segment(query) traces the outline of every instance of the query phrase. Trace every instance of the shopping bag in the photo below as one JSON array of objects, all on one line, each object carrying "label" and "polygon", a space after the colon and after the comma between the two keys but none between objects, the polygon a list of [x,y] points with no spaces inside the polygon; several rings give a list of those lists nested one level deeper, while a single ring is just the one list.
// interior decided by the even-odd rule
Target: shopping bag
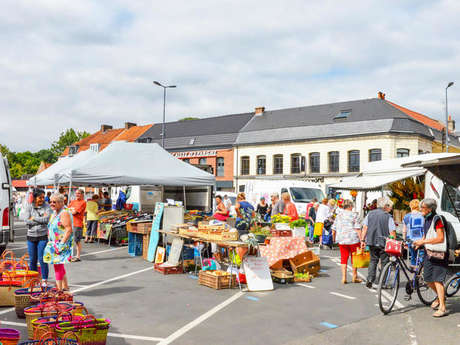
[{"label": "shopping bag", "polygon": [[369,266],[370,260],[370,252],[362,250],[363,249],[358,248],[357,251],[352,253],[352,264],[354,268],[366,268]]},{"label": "shopping bag", "polygon": [[321,236],[322,234],[323,229],[324,225],[323,223],[315,223],[314,230],[314,236]]},{"label": "shopping bag", "polygon": [[386,253],[392,256],[398,256],[398,257],[402,255],[402,251],[403,247],[402,245],[402,241],[398,241],[394,239],[388,239],[386,240],[385,251]]}]

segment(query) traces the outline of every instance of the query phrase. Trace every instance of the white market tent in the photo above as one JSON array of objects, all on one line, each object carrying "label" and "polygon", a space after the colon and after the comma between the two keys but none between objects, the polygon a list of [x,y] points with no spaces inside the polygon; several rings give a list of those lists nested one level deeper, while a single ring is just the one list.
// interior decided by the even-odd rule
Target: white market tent
[{"label": "white market tent", "polygon": [[60,159],[55,163],[49,167],[45,170],[29,179],[30,180],[26,183],[30,186],[37,186],[56,185],[61,182],[60,177],[69,173],[70,170],[77,168],[85,164],[97,155],[97,153],[91,150],[87,150],[78,153],[73,156],[67,156]]},{"label": "white market tent", "polygon": [[419,176],[425,174],[426,169],[419,165],[417,166],[408,167],[407,165],[414,162],[422,162],[435,160],[446,157],[449,157],[456,154],[446,153],[439,153],[435,154],[426,154],[373,162],[369,163],[358,176],[344,179],[342,182],[331,185],[329,187],[339,190],[353,190],[364,191],[381,190],[387,185],[391,183],[412,177]]},{"label": "white market tent", "polygon": [[59,182],[82,186],[119,186],[142,185],[187,186],[215,185],[215,176],[180,160],[171,155],[157,144],[114,142],[85,164],[67,171],[59,176]]}]

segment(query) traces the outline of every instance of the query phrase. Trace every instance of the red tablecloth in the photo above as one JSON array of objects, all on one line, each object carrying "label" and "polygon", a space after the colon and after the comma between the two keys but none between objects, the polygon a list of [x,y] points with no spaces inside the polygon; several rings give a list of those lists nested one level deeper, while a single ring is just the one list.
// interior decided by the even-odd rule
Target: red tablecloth
[{"label": "red tablecloth", "polygon": [[305,252],[308,250],[306,246],[304,238],[294,237],[271,237],[269,245],[259,247],[261,256],[266,257],[268,261],[269,266],[272,266],[280,260],[293,258],[297,255]]}]

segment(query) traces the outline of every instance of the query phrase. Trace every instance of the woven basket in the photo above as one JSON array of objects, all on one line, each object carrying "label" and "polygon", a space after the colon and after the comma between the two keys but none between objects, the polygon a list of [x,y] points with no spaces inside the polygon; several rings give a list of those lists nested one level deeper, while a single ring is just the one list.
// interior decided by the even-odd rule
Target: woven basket
[{"label": "woven basket", "polygon": [[15,306],[15,291],[23,287],[23,282],[19,280],[12,279],[8,272],[3,272],[4,280],[0,281],[0,306]]},{"label": "woven basket", "polygon": [[58,336],[62,336],[70,332],[74,334],[78,337],[80,345],[105,345],[107,340],[107,336],[111,321],[107,319],[97,319],[92,315],[86,315],[81,321],[62,322],[56,327],[56,331]]},{"label": "woven basket", "polygon": [[51,333],[46,333],[39,339],[41,340],[30,340],[22,342],[18,345],[46,345],[44,344],[53,345],[78,345],[80,344],[77,337],[73,334],[72,333],[66,334],[60,337],[57,337]]},{"label": "woven basket", "polygon": [[40,302],[33,297],[39,297],[43,293],[52,289],[51,287],[46,288],[40,287],[40,279],[33,279],[29,284],[29,288],[25,288],[19,289],[14,292],[15,300],[15,308],[16,314],[18,318],[25,318],[24,308],[31,306]]},{"label": "woven basket", "polygon": [[0,340],[1,344],[6,345],[14,345],[18,344],[20,337],[20,332],[14,329],[0,329]]},{"label": "woven basket", "polygon": [[63,313],[57,315],[41,317],[32,321],[33,335],[33,339],[36,340],[41,339],[45,334],[50,333],[54,336],[57,336],[56,329],[57,325],[61,322],[75,321],[79,321],[84,318],[84,314],[72,314],[69,312]]},{"label": "woven basket", "polygon": [[28,331],[28,335],[29,339],[33,339],[33,330],[32,321],[38,318],[46,316],[54,316],[60,313],[65,312],[70,312],[74,308],[70,304],[62,302],[50,302],[42,304],[25,308],[24,311],[26,318],[26,322]]}]

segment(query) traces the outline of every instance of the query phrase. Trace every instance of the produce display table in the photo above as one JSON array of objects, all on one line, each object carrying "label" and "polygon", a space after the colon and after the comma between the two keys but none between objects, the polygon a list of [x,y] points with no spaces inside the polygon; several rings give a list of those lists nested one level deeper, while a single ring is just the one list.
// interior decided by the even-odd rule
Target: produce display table
[{"label": "produce display table", "polygon": [[279,261],[284,259],[288,260],[293,258],[299,254],[306,252],[308,249],[303,238],[295,237],[271,237],[270,240],[270,244],[265,246],[260,246],[260,253],[262,257],[266,257],[268,261],[269,267],[276,265]]}]

